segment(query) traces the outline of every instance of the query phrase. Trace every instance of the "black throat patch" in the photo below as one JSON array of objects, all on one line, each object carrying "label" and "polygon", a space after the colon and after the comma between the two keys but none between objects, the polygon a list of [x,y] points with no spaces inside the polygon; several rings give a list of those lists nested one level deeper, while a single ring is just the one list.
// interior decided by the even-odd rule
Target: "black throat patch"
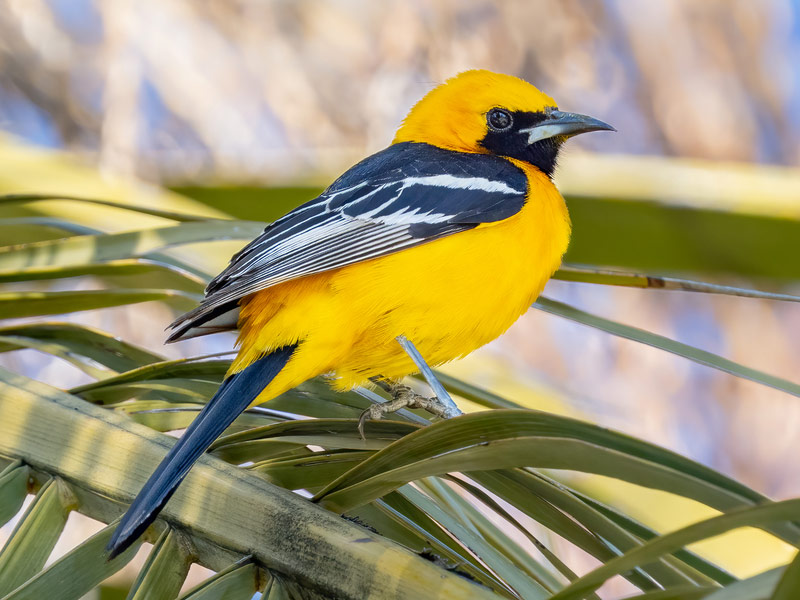
[{"label": "black throat patch", "polygon": [[518,111],[511,113],[513,117],[513,126],[507,130],[501,131],[495,131],[491,129],[480,143],[486,150],[496,155],[514,158],[531,164],[551,178],[555,170],[559,151],[563,140],[560,136],[541,140],[529,145],[527,134],[519,131],[535,126],[547,118],[544,112],[524,112]]}]

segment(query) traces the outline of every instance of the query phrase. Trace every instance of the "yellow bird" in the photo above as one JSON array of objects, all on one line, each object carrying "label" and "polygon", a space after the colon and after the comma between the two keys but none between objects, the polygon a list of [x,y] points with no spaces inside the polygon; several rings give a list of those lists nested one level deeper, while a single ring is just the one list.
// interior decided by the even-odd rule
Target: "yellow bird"
[{"label": "yellow bird", "polygon": [[[533,303],[559,265],[570,239],[570,222],[565,202],[551,180],[561,144],[571,135],[614,128],[592,117],[559,111],[554,101],[529,83],[511,76],[476,70],[464,72],[432,90],[411,109],[390,146],[355,165],[315,199],[289,212],[233,257],[228,267],[210,283],[200,306],[174,322],[170,341],[239,328],[239,351],[223,384],[155,471],[122,520],[108,548],[113,557],[130,545],[152,522],[196,460],[247,406],[264,402],[320,374],[329,374],[333,387],[343,390],[381,379],[396,396],[396,402],[375,406],[366,415],[375,418],[402,405],[421,406],[444,417],[459,413],[427,367],[463,357],[506,331]],[[422,369],[439,397],[423,401],[397,384],[402,377]]]}]

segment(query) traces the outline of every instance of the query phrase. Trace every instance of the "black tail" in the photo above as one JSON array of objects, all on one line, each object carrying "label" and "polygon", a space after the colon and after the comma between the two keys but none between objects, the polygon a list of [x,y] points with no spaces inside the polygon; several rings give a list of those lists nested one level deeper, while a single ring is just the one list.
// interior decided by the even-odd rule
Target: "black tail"
[{"label": "black tail", "polygon": [[190,425],[153,473],[123,517],[107,547],[110,559],[117,556],[133,543],[157,517],[159,513],[193,465],[212,443],[258,395],[285,366],[296,346],[292,345],[277,350],[261,358],[243,370],[226,379],[212,398]]}]

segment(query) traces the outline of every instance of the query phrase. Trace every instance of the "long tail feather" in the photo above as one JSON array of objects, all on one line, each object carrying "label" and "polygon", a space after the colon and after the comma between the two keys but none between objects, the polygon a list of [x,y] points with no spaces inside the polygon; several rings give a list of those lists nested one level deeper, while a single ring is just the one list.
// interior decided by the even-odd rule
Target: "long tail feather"
[{"label": "long tail feather", "polygon": [[117,556],[133,543],[157,517],[159,513],[198,458],[205,452],[210,445],[258,395],[285,366],[296,346],[292,345],[277,350],[261,358],[243,370],[227,378],[152,474],[122,519],[107,547],[110,559]]}]

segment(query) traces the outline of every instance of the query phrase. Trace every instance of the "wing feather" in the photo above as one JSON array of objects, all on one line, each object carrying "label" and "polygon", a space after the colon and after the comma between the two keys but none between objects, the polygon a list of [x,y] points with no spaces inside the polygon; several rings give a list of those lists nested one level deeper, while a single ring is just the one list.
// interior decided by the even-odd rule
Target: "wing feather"
[{"label": "wing feather", "polygon": [[[197,308],[181,317],[170,326],[174,329],[168,342],[220,330],[219,323],[230,323],[243,297],[286,281],[372,259],[431,241],[484,223],[497,221],[510,217],[521,209],[527,195],[527,179],[524,173],[509,161],[489,155],[459,153],[424,144],[403,143],[392,146],[353,167],[318,197],[292,211],[269,225],[262,234],[234,256],[228,267],[207,286],[205,299]],[[213,326],[202,326],[213,321]]]}]

